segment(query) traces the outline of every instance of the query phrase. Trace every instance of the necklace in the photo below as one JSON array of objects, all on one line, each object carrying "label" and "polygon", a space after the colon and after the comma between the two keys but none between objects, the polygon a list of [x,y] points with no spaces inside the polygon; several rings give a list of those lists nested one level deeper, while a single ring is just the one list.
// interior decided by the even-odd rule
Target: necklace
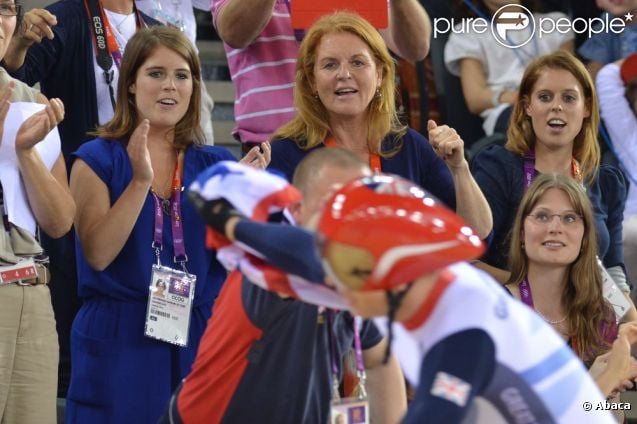
[{"label": "necklace", "polygon": [[567,317],[566,315],[560,319],[555,320],[551,320],[544,316],[539,310],[535,309],[535,312],[546,322],[552,325],[557,325],[562,323],[566,321]]}]

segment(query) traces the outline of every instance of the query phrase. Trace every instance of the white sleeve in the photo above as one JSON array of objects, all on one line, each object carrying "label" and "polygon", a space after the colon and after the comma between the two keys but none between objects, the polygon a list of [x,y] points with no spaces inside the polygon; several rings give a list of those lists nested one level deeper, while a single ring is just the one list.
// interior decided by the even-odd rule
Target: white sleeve
[{"label": "white sleeve", "polygon": [[625,89],[620,76],[620,69],[617,64],[612,63],[603,67],[597,75],[596,82],[598,92],[601,114],[607,129],[617,157],[627,171],[634,175],[637,174],[637,120],[633,111],[624,95]]},{"label": "white sleeve", "polygon": [[473,58],[481,61],[485,69],[489,68],[485,65],[485,56],[480,43],[475,37],[470,34],[465,34],[451,33],[444,49],[444,61],[447,68],[450,73],[456,76],[460,76],[460,60],[466,58]]}]

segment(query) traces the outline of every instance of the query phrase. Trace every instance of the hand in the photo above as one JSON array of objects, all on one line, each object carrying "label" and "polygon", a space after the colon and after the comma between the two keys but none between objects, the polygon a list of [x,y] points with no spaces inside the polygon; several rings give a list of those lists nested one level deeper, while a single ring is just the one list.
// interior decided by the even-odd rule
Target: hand
[{"label": "hand", "polygon": [[265,141],[259,145],[253,147],[248,152],[240,161],[240,163],[259,169],[265,169],[270,162],[271,158],[271,147],[269,142]]},{"label": "hand", "polygon": [[52,29],[57,23],[56,17],[48,11],[44,9],[35,8],[28,11],[23,18],[21,26],[16,38],[18,42],[28,47],[35,43],[40,43],[44,37],[51,39],[55,38]]},{"label": "hand", "polygon": [[435,121],[429,120],[427,125],[428,131],[429,141],[437,155],[444,160],[448,167],[453,168],[457,168],[465,165],[466,163],[464,156],[464,142],[453,128],[451,128],[446,125],[438,126]]},{"label": "hand", "polygon": [[633,10],[637,9],[637,0],[596,0],[596,6],[618,17],[620,17],[625,14]]},{"label": "hand", "polygon": [[128,153],[133,171],[133,179],[145,184],[151,185],[154,177],[150,155],[148,148],[148,135],[150,124],[148,119],[144,119],[134,131],[129,140],[127,147],[127,153]]},{"label": "hand", "polygon": [[187,194],[190,201],[205,223],[217,232],[231,240],[234,240],[234,227],[239,220],[244,217],[242,213],[237,210],[228,200],[221,198],[210,200],[206,200],[197,191],[188,191]]},{"label": "hand", "polygon": [[28,151],[45,138],[48,133],[60,122],[64,119],[64,105],[60,99],[55,98],[48,101],[48,105],[42,110],[34,114],[22,123],[16,135],[15,148],[17,153]]},{"label": "hand", "polygon": [[4,88],[0,94],[0,143],[1,145],[4,126],[4,124],[10,105],[11,96],[12,96],[15,85],[15,81],[10,81]]},{"label": "hand", "polygon": [[622,392],[633,386],[633,381],[637,376],[637,361],[631,357],[631,346],[637,342],[637,323],[633,322],[629,322],[620,326],[618,337],[614,342],[610,351],[597,357],[594,362],[589,371],[591,375],[597,380],[600,378],[606,379],[612,383],[612,393]]}]

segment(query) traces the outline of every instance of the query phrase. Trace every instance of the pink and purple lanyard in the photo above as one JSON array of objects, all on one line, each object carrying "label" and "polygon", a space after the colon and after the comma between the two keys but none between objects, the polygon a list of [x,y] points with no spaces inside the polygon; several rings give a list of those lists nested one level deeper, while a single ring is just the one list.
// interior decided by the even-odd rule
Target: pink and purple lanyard
[{"label": "pink and purple lanyard", "polygon": [[[535,154],[534,150],[531,150],[524,155],[524,170],[525,188],[525,192],[529,188],[533,181],[535,173]],[[571,158],[571,171],[572,175],[578,182],[582,182],[581,175],[579,165],[575,158]]]},{"label": "pink and purple lanyard", "polygon": [[[360,332],[362,324],[362,319],[357,316],[353,317],[354,342],[356,366],[357,376],[359,380],[359,385],[361,388],[360,397],[366,397],[365,386],[365,381],[366,377],[362,352],[362,347],[360,337]],[[334,333],[335,311],[331,309],[327,311],[328,315],[328,329],[330,336],[330,355],[334,389],[333,392],[333,399],[339,399],[338,391],[339,383],[339,368],[336,347],[337,341]]]},{"label": "pink and purple lanyard", "polygon": [[[180,164],[183,159],[183,152],[180,152],[175,165],[172,182],[169,213],[170,212],[172,236],[173,236],[174,262],[180,264],[184,272],[187,272],[185,263],[189,260],[185,250],[185,245],[183,235],[183,226],[181,216],[181,177]],[[157,258],[157,264],[161,266],[160,259],[160,255],[163,245],[163,211],[162,204],[163,202],[155,192],[151,190],[153,196],[154,206],[154,233],[152,245]]]}]

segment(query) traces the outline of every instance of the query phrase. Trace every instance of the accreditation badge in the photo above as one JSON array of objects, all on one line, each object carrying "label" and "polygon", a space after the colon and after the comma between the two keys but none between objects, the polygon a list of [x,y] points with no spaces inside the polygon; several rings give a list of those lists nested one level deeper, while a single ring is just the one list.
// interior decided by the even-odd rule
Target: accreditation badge
[{"label": "accreditation badge", "polygon": [[331,401],[330,418],[330,424],[369,424],[369,406],[366,398],[350,397]]},{"label": "accreditation badge", "polygon": [[153,265],[150,284],[145,325],[145,336],[181,346],[187,346],[188,340],[190,319],[196,281],[196,276],[185,272],[158,265]]}]

